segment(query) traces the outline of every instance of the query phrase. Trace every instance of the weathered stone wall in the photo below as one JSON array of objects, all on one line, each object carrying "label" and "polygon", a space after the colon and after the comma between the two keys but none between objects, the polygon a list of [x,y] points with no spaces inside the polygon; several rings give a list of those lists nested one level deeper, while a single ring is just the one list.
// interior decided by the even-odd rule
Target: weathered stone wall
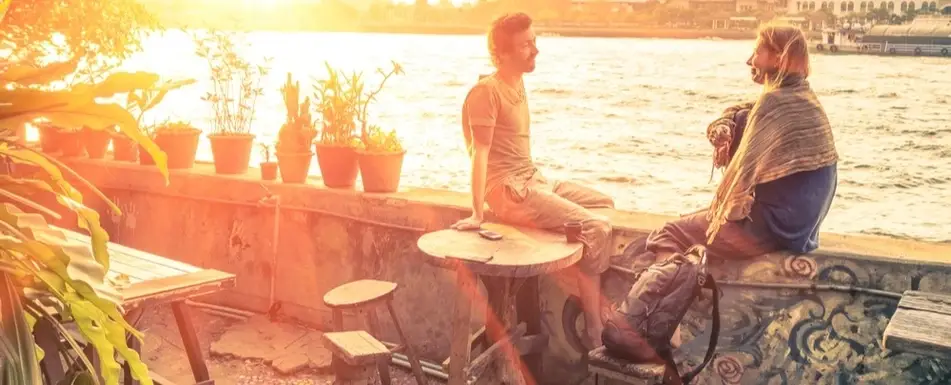
[{"label": "weathered stone wall", "polygon": [[[194,170],[173,172],[169,187],[154,169],[107,161],[75,161],[71,166],[103,191],[124,211],[123,216],[108,216],[104,205],[87,195],[87,203],[103,212],[103,224],[117,242],[199,266],[237,273],[237,288],[214,298],[220,304],[261,312],[268,309],[272,275],[274,279],[274,298],[282,304],[281,314],[325,329],[330,323],[330,313],[322,304],[322,295],[337,285],[363,277],[395,281],[401,285],[394,302],[411,339],[430,360],[441,361],[447,356],[455,275],[430,265],[414,244],[423,232],[441,229],[467,214],[468,196],[446,191],[411,189],[392,194],[372,194],[323,188],[317,180],[308,185],[288,185],[259,181],[257,176],[214,176],[210,165],[196,165]],[[698,382],[713,384],[833,383],[932,384],[950,383],[948,363],[911,354],[885,354],[880,347],[882,333],[898,301],[886,298],[838,293],[724,287],[723,324],[718,357]],[[871,237],[851,237],[823,234],[823,248],[809,256],[771,255],[744,262],[731,262],[714,268],[722,279],[747,282],[813,282],[847,284],[899,292],[909,289],[951,293],[949,286],[951,246]],[[578,362],[581,352],[574,323],[579,317],[573,279],[565,272],[541,279],[543,322],[551,337],[545,373],[558,384],[585,374]],[[616,248],[671,219],[665,216],[605,210],[614,223]],[[685,321],[685,350],[691,365],[699,362],[707,346],[709,302],[698,303]],[[618,301],[630,287],[625,281],[610,275],[607,296]],[[280,197],[277,252],[273,253],[275,217],[274,200],[261,200],[271,195]],[[384,339],[396,341],[393,328],[384,316]]]}]

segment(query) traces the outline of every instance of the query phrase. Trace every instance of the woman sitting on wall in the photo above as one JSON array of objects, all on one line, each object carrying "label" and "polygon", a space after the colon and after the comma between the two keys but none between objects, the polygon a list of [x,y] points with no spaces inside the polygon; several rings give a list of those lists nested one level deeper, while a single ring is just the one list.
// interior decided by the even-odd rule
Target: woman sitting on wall
[{"label": "woman sitting on wall", "polygon": [[[671,255],[684,252],[693,245],[706,243],[708,256],[712,259],[744,259],[783,249],[805,254],[817,248],[819,228],[833,200],[837,183],[837,154],[829,121],[807,80],[809,73],[809,60],[806,38],[799,29],[791,26],[766,26],[759,31],[754,51],[747,63],[751,68],[752,81],[763,85],[763,91],[756,103],[736,106],[727,109],[722,117],[708,127],[708,137],[715,148],[715,167],[725,167],[724,175],[709,209],[682,217],[651,233],[646,240],[646,252],[636,257],[635,268],[642,268],[656,261],[666,260]],[[671,341],[675,347],[680,345],[679,329]]]}]

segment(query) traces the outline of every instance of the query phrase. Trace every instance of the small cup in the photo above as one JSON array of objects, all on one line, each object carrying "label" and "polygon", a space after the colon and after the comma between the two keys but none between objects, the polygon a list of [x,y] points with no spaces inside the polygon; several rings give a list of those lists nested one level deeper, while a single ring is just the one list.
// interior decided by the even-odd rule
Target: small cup
[{"label": "small cup", "polygon": [[564,225],[564,229],[567,243],[573,243],[580,242],[581,240],[582,222],[573,221],[571,222],[566,222]]}]

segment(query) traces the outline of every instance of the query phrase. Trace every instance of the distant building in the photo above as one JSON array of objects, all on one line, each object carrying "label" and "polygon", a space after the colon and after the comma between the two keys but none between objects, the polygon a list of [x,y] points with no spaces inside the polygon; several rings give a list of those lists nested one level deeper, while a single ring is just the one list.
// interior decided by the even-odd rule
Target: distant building
[{"label": "distant building", "polygon": [[951,0],[926,0],[914,1],[888,0],[884,1],[880,0],[857,0],[838,1],[790,0],[786,9],[790,13],[798,13],[826,9],[836,16],[844,16],[853,13],[862,14],[873,11],[877,9],[885,9],[895,15],[902,15],[911,10],[917,11],[920,14],[932,14],[951,6]]},{"label": "distant building", "polygon": [[738,0],[689,0],[689,8],[697,11],[710,12],[722,12],[731,13],[736,12]]}]

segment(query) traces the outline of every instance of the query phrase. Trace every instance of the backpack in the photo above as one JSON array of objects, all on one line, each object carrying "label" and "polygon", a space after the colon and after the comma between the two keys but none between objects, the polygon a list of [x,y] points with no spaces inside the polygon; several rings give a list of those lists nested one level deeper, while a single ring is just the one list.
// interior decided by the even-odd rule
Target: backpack
[{"label": "backpack", "polygon": [[[660,363],[666,366],[664,385],[689,384],[711,360],[716,347],[720,329],[719,298],[720,294],[713,277],[706,272],[707,259],[704,246],[694,246],[685,253],[675,254],[663,262],[656,263],[637,273],[634,278],[635,282],[624,301],[605,322],[602,340],[609,355],[636,363]],[[713,328],[708,348],[702,364],[681,377],[673,358],[670,339],[690,306],[701,294],[703,288],[713,289],[712,302]]]}]

